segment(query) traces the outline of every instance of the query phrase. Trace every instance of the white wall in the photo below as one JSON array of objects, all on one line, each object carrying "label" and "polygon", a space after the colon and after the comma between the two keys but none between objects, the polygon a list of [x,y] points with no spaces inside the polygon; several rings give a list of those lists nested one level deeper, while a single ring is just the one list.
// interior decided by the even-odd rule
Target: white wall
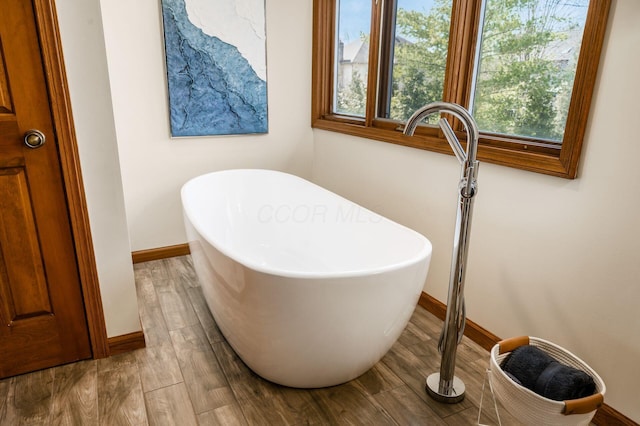
[{"label": "white wall", "polygon": [[[567,180],[484,163],[480,165],[478,194],[473,217],[466,289],[468,317],[499,336],[533,335],[556,342],[580,356],[602,376],[607,386],[605,402],[636,421],[640,421],[640,408],[637,385],[640,381],[640,316],[636,313],[640,294],[640,245],[638,164],[640,141],[635,130],[640,92],[640,57],[635,53],[640,45],[640,2],[614,1],[579,177],[575,180]],[[434,243],[433,261],[424,290],[442,301],[446,301],[459,172],[458,164],[454,157],[316,130],[315,134],[314,181],[421,232]]]},{"label": "white wall", "polygon": [[267,135],[170,139],[160,0],[111,0],[102,2],[105,35],[126,206],[132,250],[140,250],[184,243],[186,239],[183,227],[179,193],[181,186],[192,177],[215,170],[234,168],[266,168],[280,170],[307,177],[311,170],[313,133],[310,128],[310,98],[312,1],[282,0],[266,3],[269,130]]},{"label": "white wall", "polygon": [[112,337],[140,330],[130,251],[185,243],[178,190],[189,178],[213,170],[241,167],[259,167],[283,170],[303,176],[310,176],[313,134],[310,128],[311,2],[281,1],[267,6],[267,47],[270,133],[262,136],[170,139],[160,8],[160,2],[155,0],[128,2],[123,0],[103,2],[101,10],[100,0],[56,0],[70,91],[108,336]]},{"label": "white wall", "polygon": [[112,337],[141,330],[138,313],[123,194],[113,117],[99,4],[98,0],[56,0],[57,8],[79,152],[98,274],[108,336]]},{"label": "white wall", "polygon": [[[107,324],[110,337],[139,329],[129,251],[185,243],[179,200],[179,187],[191,177],[212,170],[236,167],[266,167],[309,176],[312,162],[314,181],[427,235],[434,244],[434,257],[425,290],[445,302],[459,168],[453,157],[327,132],[309,130],[312,1],[286,0],[267,2],[267,24],[270,134],[261,136],[169,139],[159,0],[102,1],[106,57],[102,38],[99,0],[57,0],[58,9]],[[614,1],[579,178],[572,181],[483,163],[479,173],[480,190],[475,206],[466,293],[469,318],[502,337],[527,334],[548,338],[577,353],[602,375],[608,386],[606,402],[635,420],[640,421],[636,384],[640,381],[640,317],[634,311],[640,296],[639,226],[635,219],[640,208],[636,168],[640,145],[633,127],[637,120],[633,111],[640,96],[640,56],[633,54],[640,44],[640,2]],[[131,243],[129,247],[124,224],[127,216]],[[118,171],[122,169],[123,192]]]}]

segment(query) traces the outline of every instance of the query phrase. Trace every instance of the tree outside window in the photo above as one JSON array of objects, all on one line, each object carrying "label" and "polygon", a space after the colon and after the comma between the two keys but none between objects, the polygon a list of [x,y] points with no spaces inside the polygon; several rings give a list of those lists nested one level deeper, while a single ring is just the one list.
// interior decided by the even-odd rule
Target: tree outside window
[{"label": "tree outside window", "polygon": [[[400,0],[372,3],[371,18],[354,42],[360,46],[359,69],[353,56],[344,59],[344,48],[348,43],[353,54],[353,40],[342,41],[345,26],[357,26],[357,21],[346,15],[350,3],[362,0],[316,0],[316,47],[328,41],[320,42],[322,28],[317,16],[330,9],[341,30],[331,35],[335,57],[332,80],[317,81],[316,100],[328,81],[332,83],[333,102],[329,108],[314,101],[314,126],[409,145],[413,143],[394,134],[400,129],[388,121],[405,121],[414,111],[430,102],[442,100],[463,104],[474,115],[481,131],[480,159],[566,177],[575,177],[580,148],[593,88],[610,0],[487,0],[481,1],[439,0]],[[423,129],[419,148],[442,150],[436,130]],[[322,59],[315,48],[314,75],[321,76],[327,58]],[[374,134],[367,130],[358,131],[358,126],[382,131]]]}]

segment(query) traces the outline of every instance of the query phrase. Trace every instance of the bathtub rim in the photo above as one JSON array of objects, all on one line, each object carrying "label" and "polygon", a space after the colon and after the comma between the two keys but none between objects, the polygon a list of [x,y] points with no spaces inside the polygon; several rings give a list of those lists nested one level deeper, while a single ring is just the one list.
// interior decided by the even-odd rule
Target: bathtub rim
[{"label": "bathtub rim", "polygon": [[[432,243],[427,237],[415,230],[386,217],[313,182],[299,176],[277,170],[253,168],[241,168],[239,169],[228,169],[201,174],[190,179],[182,185],[180,193],[183,215],[184,219],[189,221],[189,225],[197,232],[198,236],[221,253],[238,263],[260,273],[291,278],[343,278],[364,276],[398,270],[430,258],[433,251]],[[421,249],[403,261],[377,267],[325,272],[290,270],[283,268],[269,267],[254,261],[239,252],[214,241],[193,221],[185,207],[185,196],[187,186],[194,181],[212,175],[233,172],[239,173],[244,171],[257,172],[265,172],[286,175],[304,181],[308,184],[319,188],[366,211],[379,216],[393,225],[404,229],[424,243]],[[191,244],[192,240],[187,242]]]}]

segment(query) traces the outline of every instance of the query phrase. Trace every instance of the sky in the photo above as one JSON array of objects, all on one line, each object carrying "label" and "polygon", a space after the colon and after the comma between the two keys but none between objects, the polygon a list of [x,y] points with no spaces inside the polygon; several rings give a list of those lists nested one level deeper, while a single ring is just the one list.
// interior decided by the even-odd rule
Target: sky
[{"label": "sky", "polygon": [[[345,42],[351,41],[359,38],[361,33],[368,34],[371,11],[371,0],[339,0],[340,14],[340,39]],[[585,18],[588,2],[587,0],[561,2],[558,6],[559,15],[566,13],[582,24]],[[407,10],[416,10],[422,12],[428,12],[433,5],[434,0],[398,0],[398,7]]]},{"label": "sky", "polygon": [[[370,24],[371,4],[371,0],[339,0],[340,6],[340,39],[345,42],[359,38],[361,33],[368,33]],[[433,5],[434,0],[398,0],[398,7],[409,10],[428,11]]]}]

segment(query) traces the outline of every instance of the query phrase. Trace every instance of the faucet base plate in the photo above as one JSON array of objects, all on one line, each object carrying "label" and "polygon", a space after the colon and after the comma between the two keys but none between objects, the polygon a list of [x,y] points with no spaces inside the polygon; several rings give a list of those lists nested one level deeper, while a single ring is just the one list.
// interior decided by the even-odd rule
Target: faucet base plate
[{"label": "faucet base plate", "polygon": [[433,399],[439,402],[452,404],[461,402],[465,396],[465,386],[461,379],[455,376],[453,377],[451,389],[446,393],[440,392],[440,373],[433,373],[427,377],[425,387],[427,394]]}]

